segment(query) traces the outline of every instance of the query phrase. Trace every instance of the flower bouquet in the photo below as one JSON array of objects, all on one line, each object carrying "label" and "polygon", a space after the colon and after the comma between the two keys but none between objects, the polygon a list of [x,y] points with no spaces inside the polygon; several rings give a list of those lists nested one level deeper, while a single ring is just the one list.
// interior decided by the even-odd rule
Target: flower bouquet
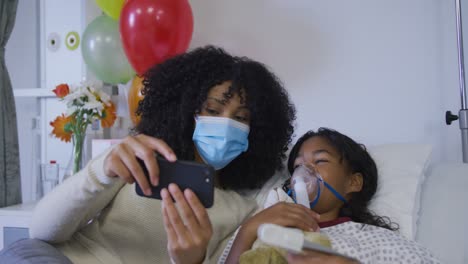
[{"label": "flower bouquet", "polygon": [[68,84],[59,84],[53,91],[57,97],[64,101],[67,106],[67,113],[59,116],[49,124],[53,127],[52,135],[65,142],[73,141],[72,166],[72,175],[81,170],[82,151],[88,125],[99,119],[102,127],[107,128],[113,125],[116,119],[116,109],[114,103],[111,101],[110,96],[102,91],[102,85],[95,83],[83,83],[79,86],[69,88]]}]

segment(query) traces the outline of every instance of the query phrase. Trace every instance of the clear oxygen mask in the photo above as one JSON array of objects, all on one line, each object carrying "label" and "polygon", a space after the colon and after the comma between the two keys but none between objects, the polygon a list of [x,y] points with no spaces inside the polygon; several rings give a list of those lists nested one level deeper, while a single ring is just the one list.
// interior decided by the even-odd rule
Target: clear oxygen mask
[{"label": "clear oxygen mask", "polygon": [[292,192],[293,198],[297,204],[301,204],[309,208],[313,208],[318,201],[324,183],[322,178],[318,172],[312,167],[310,167],[302,164],[296,167],[292,175],[290,184],[290,189]]}]

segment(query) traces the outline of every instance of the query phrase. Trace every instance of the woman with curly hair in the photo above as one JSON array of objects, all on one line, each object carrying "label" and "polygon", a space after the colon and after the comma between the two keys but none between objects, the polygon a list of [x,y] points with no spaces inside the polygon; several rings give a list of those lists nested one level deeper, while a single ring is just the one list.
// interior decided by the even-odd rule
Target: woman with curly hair
[{"label": "woman with curly hair", "polygon": [[[136,111],[142,118],[131,135],[102,155],[90,161],[84,169],[64,182],[40,201],[35,210],[30,231],[32,237],[51,243],[74,263],[188,263],[215,262],[233,231],[256,209],[255,201],[237,193],[242,190],[259,188],[281,167],[293,130],[295,111],[284,88],[276,76],[260,63],[244,57],[234,57],[219,48],[209,46],[179,55],[151,68],[144,76],[144,98]],[[191,160],[212,165],[217,171],[214,206],[206,210],[191,190],[182,191],[174,184],[161,191],[162,201],[138,196],[135,192],[135,181],[147,195],[151,193],[151,187],[158,184],[158,165],[154,157],[155,152],[169,160]],[[136,158],[143,161],[149,173],[148,181]],[[207,144],[206,137],[212,137]]]}]

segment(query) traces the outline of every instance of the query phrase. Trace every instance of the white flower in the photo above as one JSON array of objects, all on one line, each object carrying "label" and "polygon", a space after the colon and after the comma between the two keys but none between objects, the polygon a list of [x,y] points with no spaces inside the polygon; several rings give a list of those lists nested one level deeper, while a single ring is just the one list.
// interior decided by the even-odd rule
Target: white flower
[{"label": "white flower", "polygon": [[68,106],[67,109],[67,116],[69,116],[76,112],[77,111],[81,110],[80,109],[80,108],[74,105],[70,105],[72,106]]},{"label": "white flower", "polygon": [[96,101],[91,102],[87,102],[81,107],[84,109],[89,110],[93,110],[102,111],[104,107],[103,108],[103,104],[95,100]]},{"label": "white flower", "polygon": [[107,106],[111,101],[111,97],[107,94],[99,90],[95,92],[98,94],[97,95],[101,98],[101,101],[105,103]]},{"label": "white flower", "polygon": [[100,81],[83,81],[81,84],[82,87],[88,87],[93,89],[94,90],[101,90],[103,86],[103,83]]},{"label": "white flower", "polygon": [[82,95],[83,101],[84,103],[89,102],[97,102],[95,95],[87,89],[83,89],[82,91]]},{"label": "white flower", "polygon": [[69,94],[64,97],[63,100],[67,103],[67,107],[70,102],[73,103],[74,100],[79,99],[82,95],[82,91],[81,87],[76,87],[78,88],[73,88],[71,89]]}]

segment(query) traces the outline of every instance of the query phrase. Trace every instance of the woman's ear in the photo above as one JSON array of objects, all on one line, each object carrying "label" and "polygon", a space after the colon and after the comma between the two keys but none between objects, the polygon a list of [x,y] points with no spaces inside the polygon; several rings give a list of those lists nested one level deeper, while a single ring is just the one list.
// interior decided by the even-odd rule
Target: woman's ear
[{"label": "woman's ear", "polygon": [[349,181],[347,193],[352,193],[359,192],[362,190],[363,184],[363,176],[361,173],[357,172],[350,175],[350,179]]}]

